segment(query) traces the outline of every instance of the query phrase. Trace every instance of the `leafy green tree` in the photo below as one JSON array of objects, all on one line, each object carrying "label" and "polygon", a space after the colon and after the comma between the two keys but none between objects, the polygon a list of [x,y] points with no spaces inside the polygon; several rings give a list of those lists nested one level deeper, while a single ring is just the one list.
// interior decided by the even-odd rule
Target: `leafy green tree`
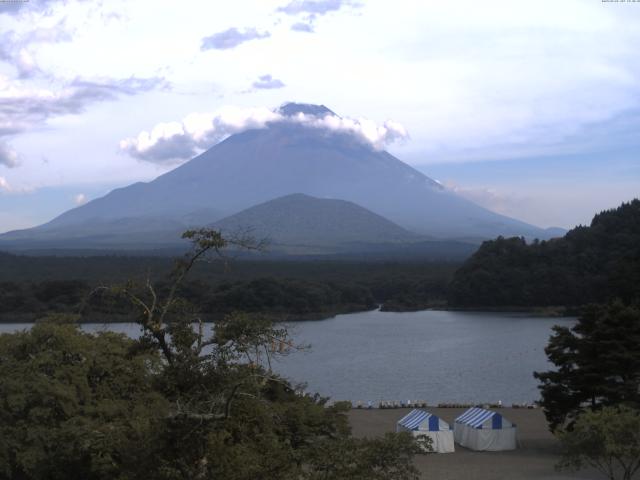
[{"label": "leafy green tree", "polygon": [[418,479],[415,470],[411,465],[411,458],[413,454],[420,452],[420,448],[411,435],[405,432],[401,434],[386,434],[384,438],[369,440],[350,438],[345,438],[339,441],[327,441],[319,443],[310,454],[309,470],[307,476],[308,480],[393,480]]},{"label": "leafy green tree", "polygon": [[153,388],[153,377],[160,365],[160,357],[153,350],[134,351],[134,341],[115,333],[107,332],[91,335],[81,332],[75,324],[62,324],[60,316],[52,321],[38,323],[29,331],[0,335],[0,466],[0,478],[8,480],[35,479],[68,480],[119,479],[122,471],[136,471],[150,456],[149,442],[160,419],[168,412],[169,402]]},{"label": "leafy green tree", "polygon": [[577,471],[587,467],[595,468],[610,480],[631,480],[640,469],[640,411],[624,407],[605,407],[601,410],[585,412],[575,423],[570,431],[562,431],[559,436],[564,450],[562,459],[557,468]]},{"label": "leafy green tree", "polygon": [[196,262],[231,246],[252,246],[251,242],[224,239],[216,230],[187,231],[184,236],[193,242],[193,250],[178,262],[168,287],[159,292],[151,282],[100,288],[130,301],[143,332],[137,341],[107,332],[92,336],[58,318],[35,326],[30,332],[0,336],[0,467],[0,479],[37,480],[77,479],[162,480],[223,478],[227,480],[272,479],[367,478],[414,479],[418,476],[411,460],[416,447],[410,437],[395,434],[372,440],[351,438],[344,404],[329,406],[323,397],[299,395],[294,387],[271,370],[272,358],[298,350],[286,330],[257,315],[232,314],[216,322],[212,332],[198,317],[196,308],[179,296],[180,286]]},{"label": "leafy green tree", "polygon": [[143,341],[161,351],[167,363],[161,378],[163,392],[173,407],[161,440],[162,445],[156,478],[206,478],[247,479],[260,478],[297,479],[312,475],[315,470],[313,453],[321,445],[339,444],[352,449],[329,449],[327,454],[350,455],[357,460],[357,468],[364,475],[387,473],[397,479],[411,478],[416,472],[410,461],[415,448],[412,443],[395,444],[392,439],[384,443],[404,453],[382,463],[371,461],[380,448],[380,440],[351,442],[346,415],[347,405],[326,406],[326,399],[318,397],[300,397],[290,385],[271,371],[272,357],[293,353],[297,348],[283,328],[274,327],[266,318],[234,313],[217,322],[212,335],[207,335],[193,308],[178,296],[180,286],[197,261],[212,254],[219,259],[226,247],[257,248],[251,238],[227,240],[214,230],[187,231],[184,236],[192,241],[194,250],[176,264],[173,283],[164,296],[159,296],[150,282],[139,291],[129,284],[119,291],[139,310],[139,321],[144,331]]},{"label": "leafy green tree", "polygon": [[587,408],[596,409],[602,406],[625,404],[636,408],[640,407],[640,316],[640,309],[615,302],[605,306],[589,306],[573,328],[556,326],[545,351],[549,359],[557,368],[550,371],[533,373],[541,383],[542,405],[552,431],[572,422]]}]

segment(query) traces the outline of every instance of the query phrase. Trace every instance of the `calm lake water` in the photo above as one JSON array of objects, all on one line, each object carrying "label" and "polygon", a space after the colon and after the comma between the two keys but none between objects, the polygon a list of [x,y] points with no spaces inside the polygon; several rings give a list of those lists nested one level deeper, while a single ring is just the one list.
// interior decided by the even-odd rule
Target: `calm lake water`
[{"label": "calm lake water", "polygon": [[[574,319],[543,318],[524,314],[433,311],[398,313],[372,311],[338,316],[330,319],[287,324],[297,343],[311,345],[310,351],[291,354],[274,364],[274,369],[295,383],[306,382],[308,392],[318,392],[335,400],[369,401],[392,400],[425,400],[430,403],[453,402],[531,402],[540,398],[532,371],[550,369],[544,351],[553,325],[572,325]],[[139,326],[132,324],[86,324],[82,327],[92,332],[106,328],[133,336],[139,335]],[[25,328],[25,324],[0,324],[0,332],[9,332]]]}]

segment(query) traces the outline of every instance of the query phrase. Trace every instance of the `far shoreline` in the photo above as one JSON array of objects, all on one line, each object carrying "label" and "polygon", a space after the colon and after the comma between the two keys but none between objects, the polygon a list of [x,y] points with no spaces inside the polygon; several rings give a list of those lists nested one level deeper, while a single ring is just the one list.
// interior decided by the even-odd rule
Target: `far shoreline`
[{"label": "far shoreline", "polygon": [[[480,307],[430,306],[414,309],[410,308],[402,309],[385,309],[383,303],[375,307],[363,309],[355,308],[338,309],[321,312],[313,312],[304,314],[247,312],[247,314],[254,314],[272,316],[274,323],[287,323],[310,322],[329,320],[338,316],[371,312],[396,313],[414,313],[435,311],[446,312],[490,313],[509,314],[527,314],[534,317],[547,318],[569,318],[579,316],[581,307],[563,307],[559,306],[551,307]],[[46,314],[42,315],[31,313],[22,313],[14,315],[6,314],[0,316],[0,325],[15,324],[34,324],[45,319]],[[101,315],[94,318],[87,318],[74,323],[81,324],[118,324],[137,323],[134,317],[115,314],[105,318]],[[231,312],[221,314],[204,314],[204,323],[213,323]],[[68,312],[54,312],[55,315],[76,315]]]},{"label": "far shoreline", "polygon": [[473,307],[451,306],[445,307],[434,307],[422,310],[455,311],[461,312],[514,313],[524,313],[542,317],[574,317],[579,316],[583,306],[574,306],[570,307],[564,306],[535,306],[531,307],[511,306],[477,306]]}]

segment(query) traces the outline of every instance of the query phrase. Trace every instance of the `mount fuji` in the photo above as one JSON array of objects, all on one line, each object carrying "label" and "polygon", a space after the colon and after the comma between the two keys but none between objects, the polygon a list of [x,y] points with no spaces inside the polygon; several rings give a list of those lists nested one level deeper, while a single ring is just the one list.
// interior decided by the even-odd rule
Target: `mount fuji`
[{"label": "mount fuji", "polygon": [[[253,129],[232,135],[191,160],[147,183],[134,183],[64,213],[41,226],[0,235],[0,248],[9,250],[55,248],[145,249],[179,244],[179,231],[190,227],[215,224],[254,206],[294,194],[286,203],[289,209],[296,201],[309,203],[309,198],[340,200],[368,211],[360,220],[367,219],[377,224],[369,227],[358,226],[359,232],[377,232],[371,239],[351,235],[352,240],[397,243],[399,238],[408,243],[415,239],[424,240],[472,239],[478,241],[502,235],[544,239],[551,237],[551,232],[512,218],[495,213],[461,197],[387,152],[376,148],[349,132],[315,127],[294,120],[299,117],[323,119],[337,115],[324,106],[290,103],[278,109],[281,120],[268,123],[264,128]],[[290,238],[305,238],[305,232],[315,215],[312,208],[307,222],[291,217],[291,224],[285,227]],[[333,208],[331,220],[325,213],[314,228],[324,229],[322,222],[348,226],[349,218],[342,218],[350,209]],[[322,242],[329,245],[332,239],[325,235]],[[383,220],[388,222],[385,228],[380,229]]]}]

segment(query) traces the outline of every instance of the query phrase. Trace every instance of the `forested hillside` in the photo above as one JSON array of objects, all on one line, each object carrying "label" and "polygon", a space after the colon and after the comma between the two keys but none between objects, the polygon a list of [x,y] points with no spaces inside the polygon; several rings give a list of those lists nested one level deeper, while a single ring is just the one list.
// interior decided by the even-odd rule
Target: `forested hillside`
[{"label": "forested hillside", "polygon": [[637,301],[640,297],[640,200],[636,199],[617,208],[596,214],[590,225],[576,227],[561,238],[527,244],[523,238],[499,238],[484,243],[480,248],[456,273],[449,289],[449,303],[453,306],[576,306],[618,298],[626,302]]}]

